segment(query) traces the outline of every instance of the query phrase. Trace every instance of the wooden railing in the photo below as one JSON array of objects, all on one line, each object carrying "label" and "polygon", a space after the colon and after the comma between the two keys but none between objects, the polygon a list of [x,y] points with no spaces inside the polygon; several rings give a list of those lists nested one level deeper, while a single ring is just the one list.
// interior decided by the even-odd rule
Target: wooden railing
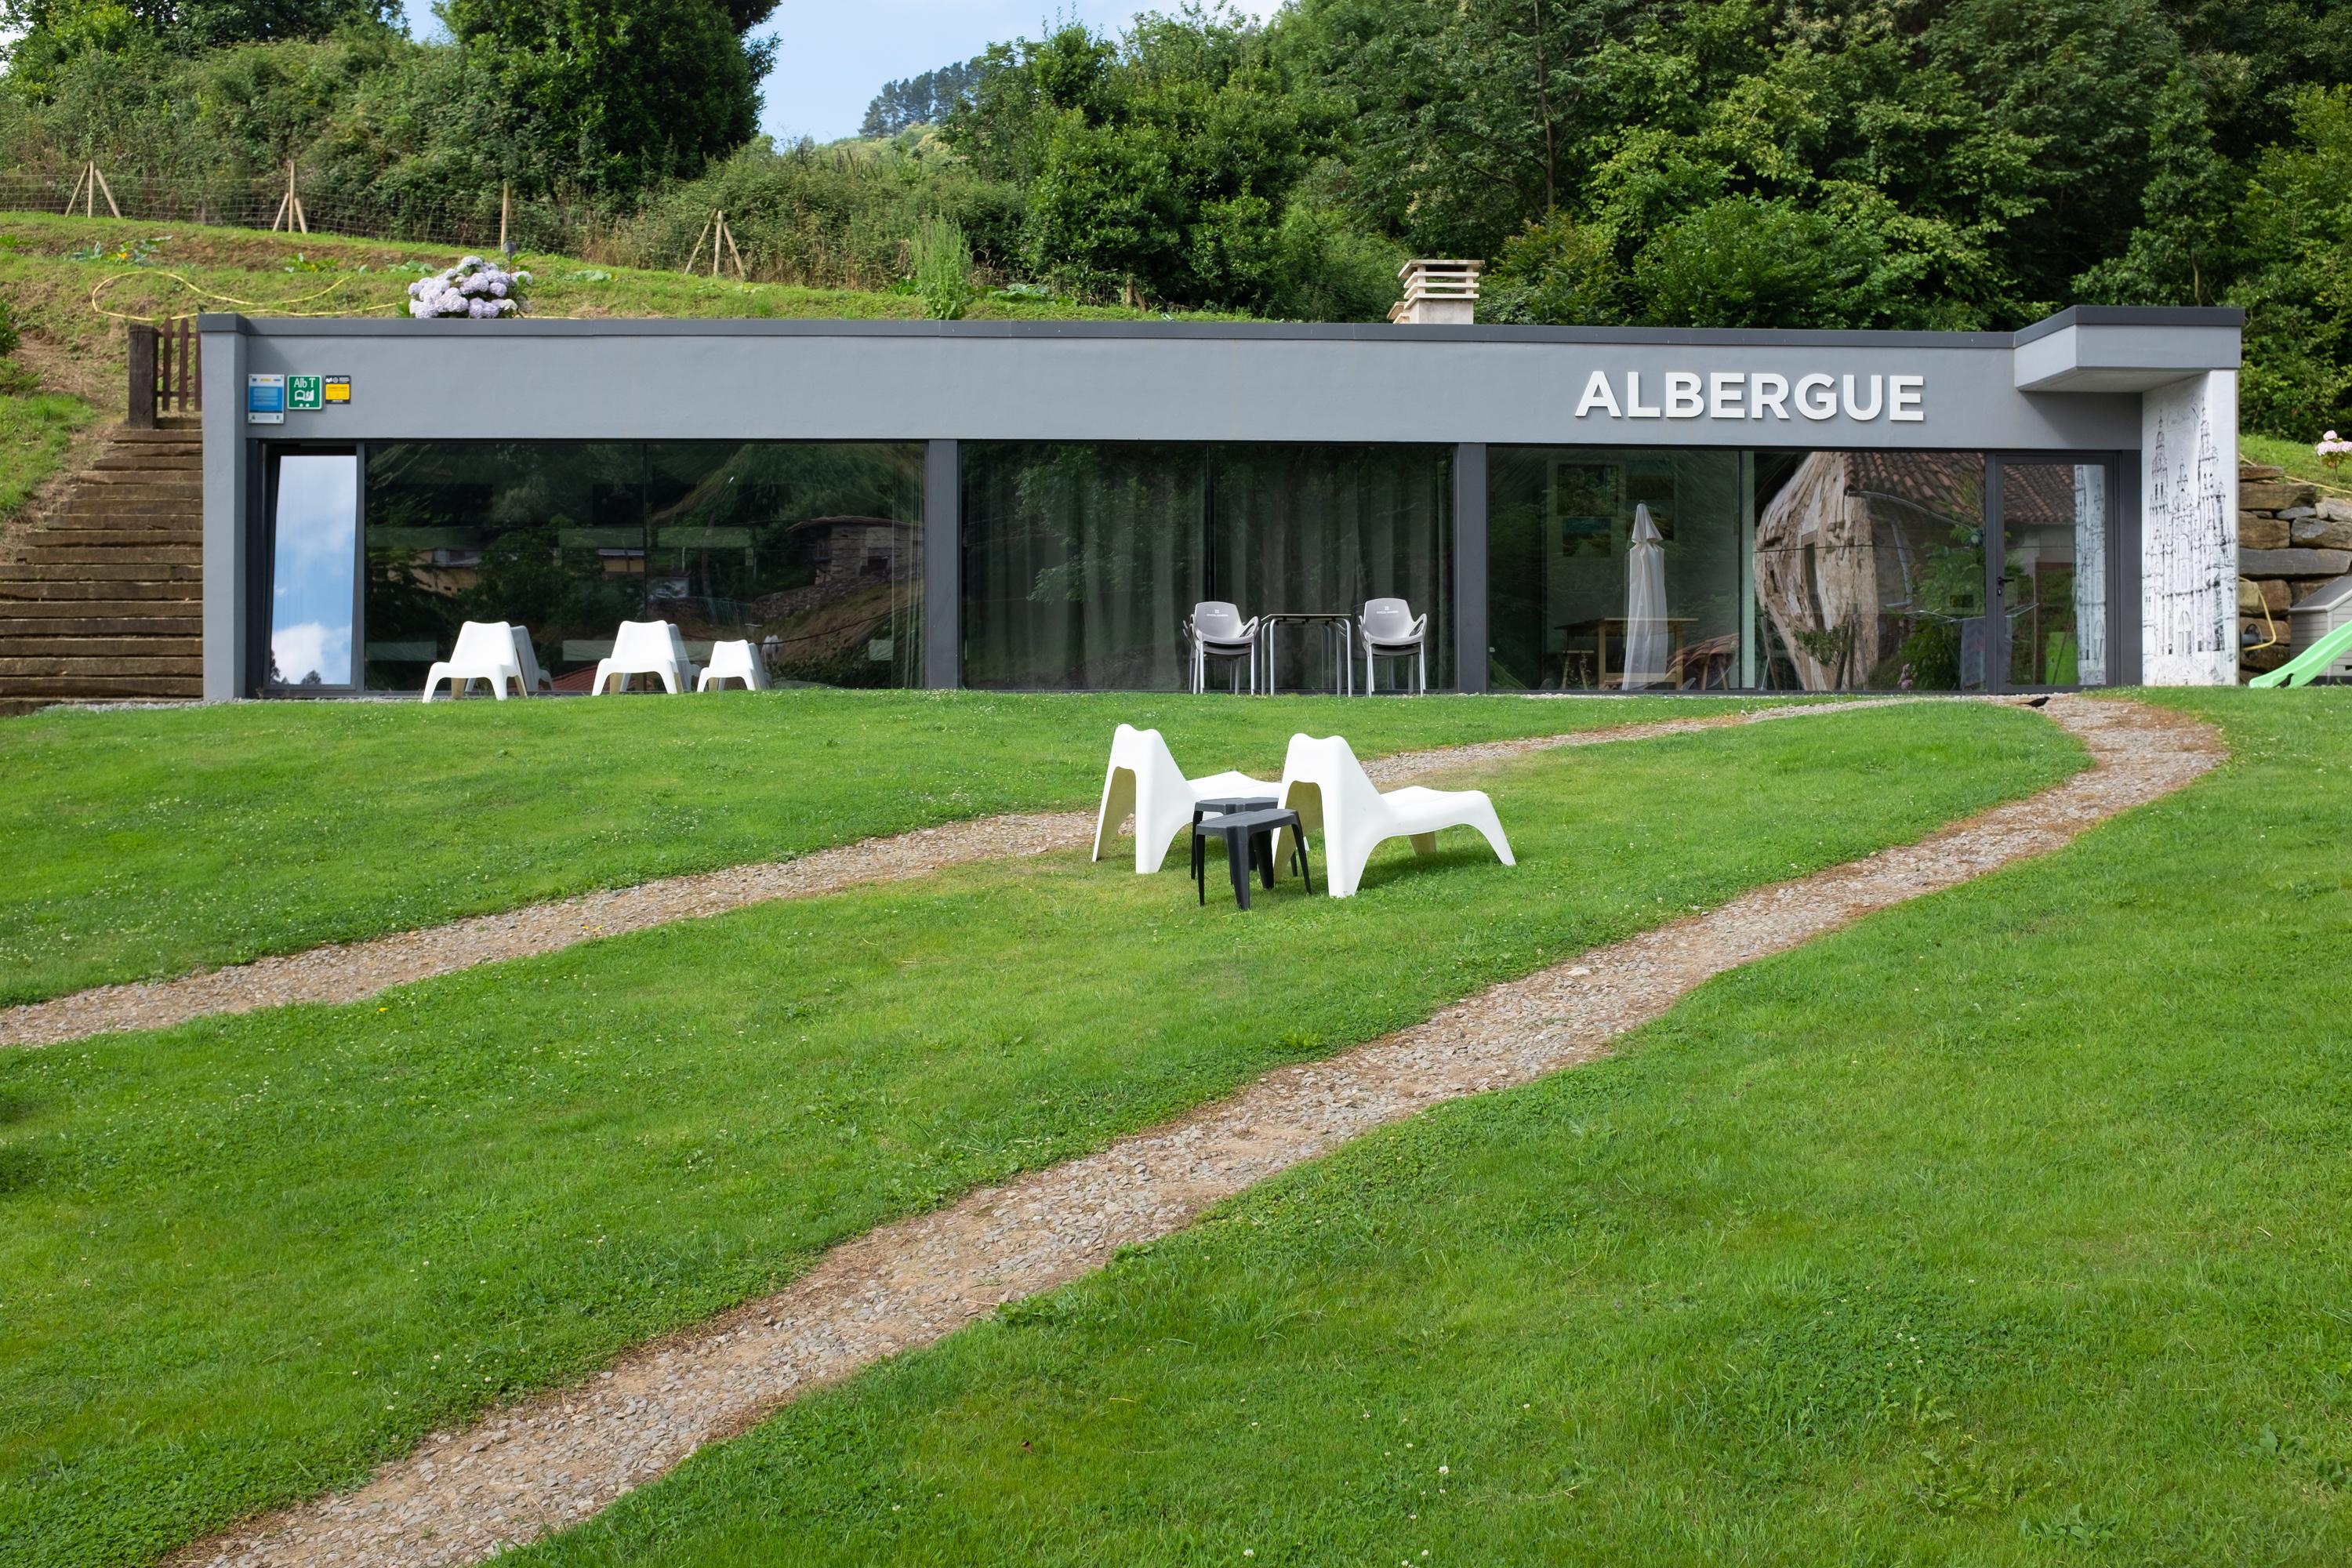
[{"label": "wooden railing", "polygon": [[129,390],[127,424],[133,428],[155,429],[159,415],[200,414],[202,406],[199,342],[193,320],[180,319],[159,327],[142,323],[129,324]]}]

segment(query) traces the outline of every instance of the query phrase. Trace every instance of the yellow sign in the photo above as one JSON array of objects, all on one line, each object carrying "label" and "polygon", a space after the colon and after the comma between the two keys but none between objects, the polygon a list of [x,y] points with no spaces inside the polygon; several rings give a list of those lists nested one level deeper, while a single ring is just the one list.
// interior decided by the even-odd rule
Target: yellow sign
[{"label": "yellow sign", "polygon": [[352,399],[351,377],[347,375],[329,375],[324,378],[323,395],[325,405],[348,405]]}]

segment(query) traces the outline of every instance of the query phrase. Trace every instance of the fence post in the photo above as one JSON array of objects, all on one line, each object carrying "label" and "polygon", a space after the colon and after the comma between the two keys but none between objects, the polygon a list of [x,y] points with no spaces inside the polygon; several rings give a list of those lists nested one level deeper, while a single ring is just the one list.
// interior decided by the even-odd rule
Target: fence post
[{"label": "fence post", "polygon": [[126,424],[133,429],[153,429],[157,427],[156,414],[159,331],[150,324],[133,322],[128,324],[128,407]]}]

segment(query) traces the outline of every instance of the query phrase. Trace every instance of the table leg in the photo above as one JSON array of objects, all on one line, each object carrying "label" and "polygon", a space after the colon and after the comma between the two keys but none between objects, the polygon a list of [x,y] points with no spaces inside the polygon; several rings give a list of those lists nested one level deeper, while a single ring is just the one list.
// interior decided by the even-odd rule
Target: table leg
[{"label": "table leg", "polygon": [[1230,877],[1238,907],[1244,911],[1251,907],[1250,852],[1247,842],[1248,835],[1246,829],[1228,829],[1222,834],[1226,848]]}]

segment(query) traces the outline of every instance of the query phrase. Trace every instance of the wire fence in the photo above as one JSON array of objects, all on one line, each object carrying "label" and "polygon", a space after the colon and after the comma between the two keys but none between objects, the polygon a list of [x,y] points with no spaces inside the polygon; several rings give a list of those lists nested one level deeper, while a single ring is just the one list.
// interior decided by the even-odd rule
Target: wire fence
[{"label": "wire fence", "polygon": [[509,239],[518,249],[592,257],[622,222],[589,205],[491,195],[476,199],[384,199],[277,179],[177,180],[100,174],[93,180],[86,168],[56,177],[0,171],[0,209],[317,234],[488,250]]}]

